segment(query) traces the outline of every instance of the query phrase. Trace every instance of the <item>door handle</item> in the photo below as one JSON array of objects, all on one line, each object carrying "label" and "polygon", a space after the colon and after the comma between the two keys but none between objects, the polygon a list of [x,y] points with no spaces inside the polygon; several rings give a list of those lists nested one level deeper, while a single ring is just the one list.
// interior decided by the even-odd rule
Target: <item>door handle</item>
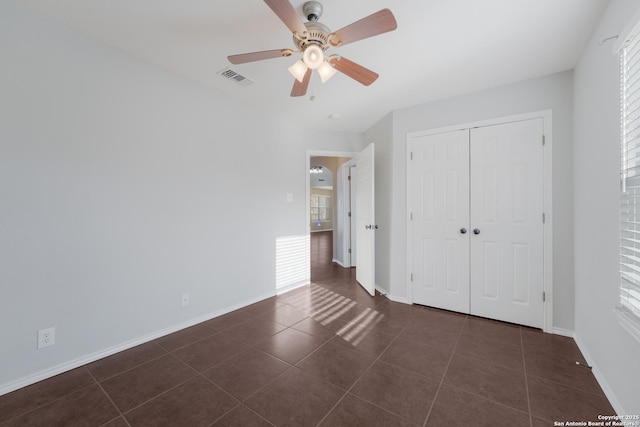
[{"label": "door handle", "polygon": [[479,235],[480,234],[480,230],[476,228],[476,229],[473,230],[473,232],[475,235]]},{"label": "door handle", "polygon": [[375,229],[377,230],[379,228],[378,225],[365,225],[365,229]]},{"label": "door handle", "polygon": [[461,228],[460,231],[461,234],[465,234],[467,233],[467,229],[465,228]]}]

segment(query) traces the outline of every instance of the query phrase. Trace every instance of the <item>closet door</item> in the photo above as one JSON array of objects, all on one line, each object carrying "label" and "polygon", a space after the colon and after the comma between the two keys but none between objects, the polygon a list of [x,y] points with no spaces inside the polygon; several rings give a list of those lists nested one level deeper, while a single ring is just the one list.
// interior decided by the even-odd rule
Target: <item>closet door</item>
[{"label": "closet door", "polygon": [[468,313],[469,307],[469,130],[462,130],[448,133],[416,137],[412,142],[410,148],[412,152],[412,199],[412,298],[415,303]]},{"label": "closet door", "polygon": [[471,129],[470,138],[470,193],[471,207],[470,230],[470,314],[536,327],[543,327],[543,119],[529,120]]}]

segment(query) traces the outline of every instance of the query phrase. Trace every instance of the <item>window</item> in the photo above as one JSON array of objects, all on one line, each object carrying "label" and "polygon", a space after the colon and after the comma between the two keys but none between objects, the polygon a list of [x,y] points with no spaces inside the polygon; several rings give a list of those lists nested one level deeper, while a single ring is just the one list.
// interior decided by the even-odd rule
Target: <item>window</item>
[{"label": "window", "polygon": [[621,306],[620,311],[627,317],[627,321],[640,324],[640,36],[637,31],[622,45],[620,52],[621,118],[621,186],[620,209],[620,300]]},{"label": "window", "polygon": [[311,219],[310,217],[312,223],[323,222],[331,222],[331,196],[325,195],[312,194],[311,197],[310,209]]}]

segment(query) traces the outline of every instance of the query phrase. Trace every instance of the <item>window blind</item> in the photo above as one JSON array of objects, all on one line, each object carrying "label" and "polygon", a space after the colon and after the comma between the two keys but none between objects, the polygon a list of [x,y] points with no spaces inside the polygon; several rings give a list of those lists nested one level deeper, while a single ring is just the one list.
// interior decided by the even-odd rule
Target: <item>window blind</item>
[{"label": "window blind", "polygon": [[637,33],[626,41],[620,52],[621,94],[621,184],[620,211],[621,239],[620,254],[620,304],[640,320],[640,38]]}]

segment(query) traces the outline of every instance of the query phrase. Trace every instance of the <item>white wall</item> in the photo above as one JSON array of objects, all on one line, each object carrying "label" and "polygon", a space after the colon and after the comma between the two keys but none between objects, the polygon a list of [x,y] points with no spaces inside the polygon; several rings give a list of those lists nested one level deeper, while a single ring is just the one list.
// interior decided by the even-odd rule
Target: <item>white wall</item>
[{"label": "white wall", "polygon": [[[395,111],[392,120],[393,137],[379,142],[378,146],[386,146],[387,155],[377,157],[377,161],[385,162],[384,168],[392,177],[392,187],[376,193],[378,205],[390,207],[390,240],[387,245],[390,258],[389,273],[390,297],[404,301],[407,297],[406,238],[406,182],[407,178],[406,157],[406,139],[408,133],[495,118],[552,109],[553,133],[553,206],[554,234],[553,245],[554,316],[553,327],[573,331],[574,301],[573,272],[572,181],[573,177],[572,136],[572,72],[569,71],[466,95]],[[386,129],[390,128],[389,123],[382,123]]]},{"label": "white wall", "polygon": [[639,7],[637,0],[612,0],[593,35],[574,73],[575,136],[574,169],[575,204],[574,209],[576,313],[575,331],[576,339],[613,404],[619,414],[640,414],[640,394],[637,387],[640,382],[640,343],[632,338],[618,323],[612,309],[618,304],[619,268],[619,174],[620,160],[619,143],[620,139],[619,120],[619,76],[617,56],[612,53],[613,40],[599,45],[605,39],[620,33]]},{"label": "white wall", "polygon": [[[306,149],[357,151],[364,145],[361,135],[311,132],[261,111],[239,105],[214,91],[151,66],[6,3],[0,2],[0,247],[0,394],[102,353],[275,294],[275,239],[306,234],[307,220],[305,212]],[[37,351],[36,330],[55,325],[57,345]],[[191,305],[182,309],[180,300],[183,291],[191,294]],[[294,194],[294,203],[286,203],[286,193]]]}]

